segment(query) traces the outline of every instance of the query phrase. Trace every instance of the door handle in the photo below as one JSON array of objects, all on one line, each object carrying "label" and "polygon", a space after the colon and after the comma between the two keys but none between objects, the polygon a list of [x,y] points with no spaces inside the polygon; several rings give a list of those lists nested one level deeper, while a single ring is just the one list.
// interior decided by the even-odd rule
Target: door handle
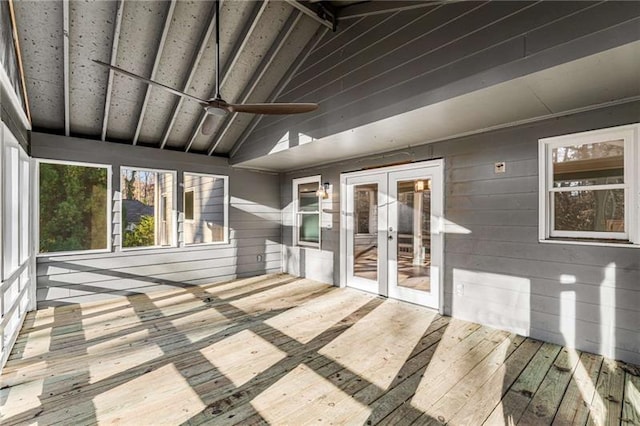
[{"label": "door handle", "polygon": [[393,236],[391,235],[389,235],[388,238],[388,240],[393,240]]}]

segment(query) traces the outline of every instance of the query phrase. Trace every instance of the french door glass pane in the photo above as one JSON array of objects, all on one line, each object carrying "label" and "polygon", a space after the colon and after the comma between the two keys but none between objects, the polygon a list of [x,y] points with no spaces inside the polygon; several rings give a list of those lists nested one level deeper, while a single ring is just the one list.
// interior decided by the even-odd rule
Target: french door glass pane
[{"label": "french door glass pane", "polygon": [[417,180],[399,181],[397,185],[397,206],[398,210],[397,237],[397,285],[423,291],[430,291],[430,272],[431,254],[430,231],[431,197],[431,179],[418,179]]},{"label": "french door glass pane", "polygon": [[378,196],[378,184],[364,184],[355,186],[354,191],[354,224],[353,241],[354,275],[360,277],[373,280],[378,280],[378,224],[377,226],[378,212],[377,202]]},{"label": "french door glass pane", "polygon": [[614,189],[610,190],[593,190],[558,192],[554,193],[554,208],[555,230],[562,231],[613,232],[624,232],[624,212],[625,208],[624,189]]}]

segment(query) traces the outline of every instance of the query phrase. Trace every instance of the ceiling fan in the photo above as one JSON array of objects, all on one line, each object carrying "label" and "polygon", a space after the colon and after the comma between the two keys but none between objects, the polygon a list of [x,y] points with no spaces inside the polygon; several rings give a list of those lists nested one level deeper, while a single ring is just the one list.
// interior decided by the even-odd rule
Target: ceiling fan
[{"label": "ceiling fan", "polygon": [[199,103],[207,114],[202,126],[202,133],[205,135],[211,135],[215,129],[217,117],[224,116],[229,113],[246,113],[275,115],[280,114],[294,114],[310,112],[317,109],[318,105],[314,103],[265,103],[243,104],[231,104],[222,99],[220,92],[220,60],[219,37],[219,0],[215,0],[215,7],[216,31],[215,49],[216,53],[216,93],[213,98],[206,100],[188,94],[176,89],[157,82],[104,62],[97,60],[92,61],[116,72],[164,89],[174,94]]}]

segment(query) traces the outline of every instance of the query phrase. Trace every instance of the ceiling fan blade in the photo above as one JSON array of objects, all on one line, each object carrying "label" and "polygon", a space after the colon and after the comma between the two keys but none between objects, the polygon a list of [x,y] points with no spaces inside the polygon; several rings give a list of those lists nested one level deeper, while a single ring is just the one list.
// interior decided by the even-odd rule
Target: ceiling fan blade
[{"label": "ceiling fan blade", "polygon": [[317,109],[318,105],[314,103],[257,103],[255,104],[228,104],[229,109],[233,112],[251,113],[258,114],[274,115],[279,114],[294,114],[310,112]]},{"label": "ceiling fan blade", "polygon": [[141,76],[135,74],[121,68],[96,60],[91,60],[100,65],[111,69],[114,71],[146,83],[152,85],[162,88],[174,94],[194,101],[199,103],[204,106],[208,105],[207,101],[188,94],[178,90]]},{"label": "ceiling fan blade", "polygon": [[207,114],[204,121],[202,125],[202,134],[207,136],[213,134],[217,120],[217,116],[213,114]]}]

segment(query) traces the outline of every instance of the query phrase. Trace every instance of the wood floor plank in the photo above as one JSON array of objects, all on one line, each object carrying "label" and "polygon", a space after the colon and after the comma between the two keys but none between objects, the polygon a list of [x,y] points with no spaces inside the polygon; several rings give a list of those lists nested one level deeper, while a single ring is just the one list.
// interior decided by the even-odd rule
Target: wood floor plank
[{"label": "wood floor plank", "polygon": [[[409,388],[407,398],[413,395],[424,374],[424,370],[433,363],[433,357],[436,352],[449,353],[452,359],[461,356],[464,351],[452,352],[457,348],[459,343],[464,342],[473,345],[480,341],[486,333],[475,333],[480,329],[472,324],[453,320],[439,341],[437,345],[430,346],[426,351],[421,352],[418,358],[413,362],[408,363],[405,367],[403,376],[408,378],[402,380],[403,383],[392,385],[392,389],[401,388],[397,391],[404,388]],[[368,404],[372,404],[378,399],[383,396],[385,392],[375,385],[369,385],[354,395],[358,400]]]},{"label": "wood floor plank", "polygon": [[572,349],[563,348],[560,352],[529,404],[518,424],[527,425],[551,424],[553,420],[570,381],[574,371],[579,361],[580,353]]},{"label": "wood floor plank", "polygon": [[500,404],[502,399],[512,385],[520,375],[540,348],[543,342],[527,338],[523,343],[519,345],[516,349],[479,389],[470,397],[464,402],[461,408],[450,420],[450,424],[471,425],[479,425],[483,423],[496,407]]},{"label": "wood floor plank", "polygon": [[624,392],[624,380],[625,374],[619,362],[605,358],[603,362],[592,403],[592,410],[588,419],[588,424],[601,425],[607,425],[618,424],[621,422],[622,408],[622,404]]},{"label": "wood floor plank", "polygon": [[497,405],[484,424],[490,425],[517,424],[543,380],[561,349],[559,346],[548,343],[544,343],[539,349],[515,382],[504,396],[500,404]]},{"label": "wood floor plank", "polygon": [[508,333],[503,331],[493,330],[487,329],[488,332],[481,341],[471,347],[465,347],[464,342],[461,342],[456,349],[461,348],[465,348],[463,355],[456,359],[450,361],[443,357],[441,363],[431,363],[412,398],[412,405],[425,412],[426,416],[431,417],[431,408],[467,374],[498,345],[507,339]]},{"label": "wood floor plank", "polygon": [[640,377],[633,375],[627,371],[625,374],[625,387],[622,416],[622,424],[631,425],[640,425]]},{"label": "wood floor plank", "polygon": [[[510,335],[499,344],[484,358],[474,366],[470,372],[463,377],[429,409],[428,415],[432,420],[435,419],[441,423],[450,421],[460,409],[464,407],[465,403],[492,375],[502,365],[504,365],[506,359],[524,342],[525,338],[517,335]],[[434,421],[429,421],[424,424],[435,423]]]},{"label": "wood floor plank", "polygon": [[560,426],[569,424],[578,425],[582,425],[586,424],[591,408],[591,404],[595,393],[595,388],[602,363],[604,357],[593,354],[587,353],[582,353],[578,364],[562,400],[558,411],[553,421],[553,426]]}]

